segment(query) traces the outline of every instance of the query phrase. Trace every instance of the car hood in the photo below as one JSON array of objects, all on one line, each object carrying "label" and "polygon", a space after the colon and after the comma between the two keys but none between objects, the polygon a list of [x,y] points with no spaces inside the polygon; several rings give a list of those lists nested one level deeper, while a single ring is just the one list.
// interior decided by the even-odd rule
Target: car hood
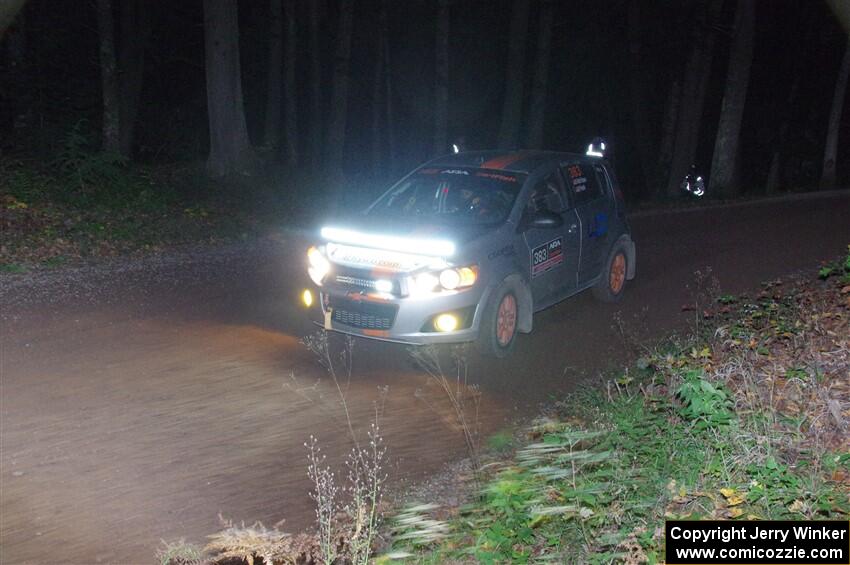
[{"label": "car hood", "polygon": [[381,269],[391,272],[412,272],[422,268],[440,268],[448,262],[466,261],[476,256],[482,243],[488,241],[487,236],[496,230],[498,226],[449,226],[436,224],[406,223],[382,220],[377,222],[375,218],[359,218],[345,222],[339,222],[322,228],[322,236],[328,243],[326,250],[328,258],[331,262],[348,267],[358,268]]},{"label": "car hood", "polygon": [[501,225],[471,225],[459,226],[435,223],[423,223],[395,220],[365,216],[334,222],[331,226],[363,233],[411,239],[444,240],[453,242],[458,249],[471,242],[494,232],[498,229]]}]

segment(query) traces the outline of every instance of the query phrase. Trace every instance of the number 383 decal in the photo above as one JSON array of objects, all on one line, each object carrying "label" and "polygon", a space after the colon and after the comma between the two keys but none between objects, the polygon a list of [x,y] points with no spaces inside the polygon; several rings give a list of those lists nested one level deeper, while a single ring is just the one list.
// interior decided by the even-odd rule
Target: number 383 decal
[{"label": "number 383 decal", "polygon": [[564,258],[562,244],[562,238],[559,237],[533,249],[532,251],[531,266],[532,277],[535,277],[548,271],[563,263]]}]

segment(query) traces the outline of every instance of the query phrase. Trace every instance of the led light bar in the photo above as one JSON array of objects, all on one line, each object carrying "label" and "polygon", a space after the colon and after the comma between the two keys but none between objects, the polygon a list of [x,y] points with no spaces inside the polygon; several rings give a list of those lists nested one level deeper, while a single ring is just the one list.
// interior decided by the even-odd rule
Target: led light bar
[{"label": "led light bar", "polygon": [[344,229],[324,226],[321,230],[321,236],[328,241],[403,252],[413,252],[417,254],[439,257],[447,257],[453,255],[455,251],[455,245],[452,241],[408,238],[365,233]]},{"label": "led light bar", "polygon": [[590,144],[586,152],[586,155],[591,156],[598,157],[602,157],[605,155],[600,151],[596,150],[593,145],[594,144]]}]

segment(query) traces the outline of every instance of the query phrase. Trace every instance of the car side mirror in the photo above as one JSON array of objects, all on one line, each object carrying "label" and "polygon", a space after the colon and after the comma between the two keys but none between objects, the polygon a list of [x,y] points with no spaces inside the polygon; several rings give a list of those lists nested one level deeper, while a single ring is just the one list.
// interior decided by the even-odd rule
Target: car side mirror
[{"label": "car side mirror", "polygon": [[526,225],[526,228],[552,229],[560,227],[563,225],[563,219],[560,214],[547,210],[540,210],[530,217]]}]

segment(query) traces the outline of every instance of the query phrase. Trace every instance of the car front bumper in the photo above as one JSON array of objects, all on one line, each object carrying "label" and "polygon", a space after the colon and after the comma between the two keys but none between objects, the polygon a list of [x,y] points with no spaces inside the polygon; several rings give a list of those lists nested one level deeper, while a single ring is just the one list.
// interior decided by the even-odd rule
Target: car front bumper
[{"label": "car front bumper", "polygon": [[[483,307],[489,293],[489,289],[472,287],[461,291],[441,292],[419,297],[398,297],[387,295],[363,293],[324,288],[314,288],[319,298],[311,309],[314,322],[328,330],[372,339],[416,345],[459,343],[474,341],[478,336]],[[455,314],[461,321],[457,330],[446,332],[437,331],[432,324],[435,317],[445,313]]]}]

